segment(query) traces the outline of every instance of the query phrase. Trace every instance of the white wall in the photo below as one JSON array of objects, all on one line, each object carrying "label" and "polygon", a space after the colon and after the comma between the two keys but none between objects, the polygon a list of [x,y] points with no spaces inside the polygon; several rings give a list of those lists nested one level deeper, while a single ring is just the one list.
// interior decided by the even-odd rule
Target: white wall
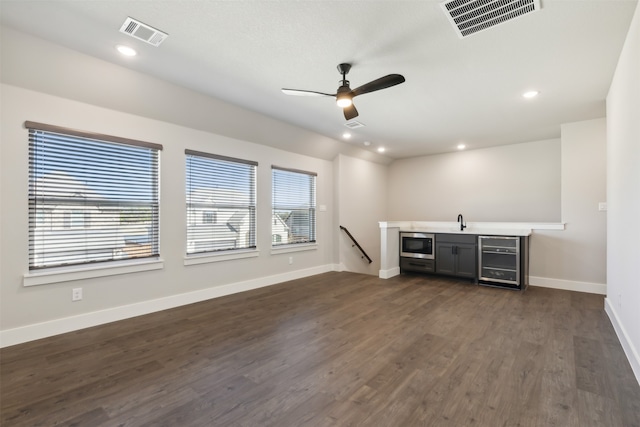
[{"label": "white wall", "polygon": [[605,306],[632,366],[637,379],[640,383],[640,276],[637,269],[640,262],[640,227],[639,223],[640,213],[640,7],[636,7],[635,13],[607,98],[607,184],[608,206],[607,231],[607,296]]},{"label": "white wall", "polygon": [[531,241],[532,276],[543,278],[573,282],[574,288],[568,283],[568,289],[582,290],[578,284],[604,289],[606,282],[606,212],[599,210],[599,202],[606,202],[606,123],[605,118],[561,125],[561,221],[566,224],[563,232],[545,231],[536,232]]},{"label": "white wall", "polygon": [[346,227],[373,261],[371,265],[366,261],[356,247],[352,247],[352,242],[342,230],[338,239],[339,245],[339,258],[343,268],[348,271],[377,275],[380,268],[380,231],[378,222],[386,220],[387,216],[387,192],[388,170],[386,166],[342,155],[335,160],[336,170],[335,180],[339,184],[336,189],[338,216],[338,224]]},{"label": "white wall", "polygon": [[460,212],[468,222],[558,222],[560,218],[560,140],[541,141],[393,161],[390,167],[389,200],[389,219],[401,221],[455,221]]},{"label": "white wall", "polygon": [[[333,167],[332,162],[138,116],[3,84],[2,89],[0,200],[2,204],[0,246],[2,251],[0,285],[0,322],[3,331],[35,324],[114,309],[132,304],[155,301],[223,286],[249,282],[256,286],[330,270],[334,264],[333,242],[337,234],[333,222]],[[28,165],[28,134],[23,124],[27,120],[162,144],[164,148],[161,154],[161,235],[161,254],[165,267],[160,270],[28,287],[22,286],[23,275],[28,272],[28,217],[27,213]],[[257,177],[258,197],[258,257],[198,265],[184,266],[186,244],[185,169],[185,148],[259,162]],[[318,249],[284,254],[271,254],[271,164],[317,172],[317,203],[327,206],[327,212],[318,212],[317,231]],[[84,300],[71,303],[71,290],[75,287],[83,287]],[[293,264],[289,266],[288,257],[293,257]]]}]

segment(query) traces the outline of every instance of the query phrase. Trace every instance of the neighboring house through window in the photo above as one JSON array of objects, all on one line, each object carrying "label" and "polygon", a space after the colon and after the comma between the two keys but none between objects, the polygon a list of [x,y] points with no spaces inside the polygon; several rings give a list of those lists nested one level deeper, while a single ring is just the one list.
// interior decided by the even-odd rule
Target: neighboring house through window
[{"label": "neighboring house through window", "polygon": [[311,243],[316,241],[316,173],[309,172],[272,166],[272,203],[273,211],[272,234],[272,246],[301,243]]},{"label": "neighboring house through window", "polygon": [[186,159],[187,251],[188,255],[208,252],[241,249],[251,249],[256,247],[256,174],[257,162],[233,158],[185,149]]},{"label": "neighboring house through window", "polygon": [[159,256],[159,223],[158,158],[161,145],[80,131],[39,123],[26,122],[29,133],[29,270],[66,265],[75,265],[135,258]]}]

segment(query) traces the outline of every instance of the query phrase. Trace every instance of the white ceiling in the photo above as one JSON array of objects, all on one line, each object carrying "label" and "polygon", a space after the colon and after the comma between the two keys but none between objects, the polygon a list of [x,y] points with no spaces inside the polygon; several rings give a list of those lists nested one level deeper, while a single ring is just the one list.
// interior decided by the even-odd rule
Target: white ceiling
[{"label": "white ceiling", "polygon": [[[286,1],[94,0],[0,1],[2,24],[99,58],[140,71],[338,140],[346,129],[344,116],[332,98],[294,97],[280,93],[283,87],[335,93],[341,79],[335,67],[343,61],[354,65],[348,77],[353,88],[389,73],[404,74],[406,83],[354,99],[364,127],[352,131],[351,145],[371,142],[370,150],[383,145],[392,159],[452,151],[463,141],[470,149],[560,137],[560,124],[605,116],[605,99],[637,0],[541,0],[542,10],[459,40],[437,1]],[[154,47],[118,32],[128,15],[170,34],[160,47]],[[140,52],[135,58],[123,58],[114,51],[115,44],[128,44]],[[525,101],[520,95],[529,88],[541,91],[539,98]]]}]

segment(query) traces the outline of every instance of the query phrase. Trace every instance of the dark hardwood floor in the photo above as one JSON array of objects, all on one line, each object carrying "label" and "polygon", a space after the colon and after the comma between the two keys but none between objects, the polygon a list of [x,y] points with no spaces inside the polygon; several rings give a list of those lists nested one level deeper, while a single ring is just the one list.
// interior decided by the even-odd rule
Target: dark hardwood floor
[{"label": "dark hardwood floor", "polygon": [[640,389],[603,307],[603,296],[532,287],[524,293],[473,285],[468,282],[421,276],[401,276],[387,280],[350,273],[329,273],[19,345],[1,349],[1,426],[8,426],[348,426],[622,426],[640,426]]}]

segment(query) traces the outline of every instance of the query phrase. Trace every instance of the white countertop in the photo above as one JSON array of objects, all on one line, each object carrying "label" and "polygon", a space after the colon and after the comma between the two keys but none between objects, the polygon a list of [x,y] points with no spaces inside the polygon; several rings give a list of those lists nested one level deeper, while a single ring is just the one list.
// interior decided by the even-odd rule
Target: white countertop
[{"label": "white countertop", "polygon": [[400,231],[422,232],[436,234],[434,233],[457,234],[484,235],[513,236],[530,236],[533,230],[529,229],[509,229],[487,228],[470,228],[468,227],[462,232],[459,227],[455,228],[435,228],[431,227],[423,228],[415,228],[408,230],[400,227]]},{"label": "white countertop", "polygon": [[515,236],[530,236],[534,229],[541,230],[564,230],[564,223],[551,223],[491,222],[467,222],[464,231],[460,231],[460,224],[456,222],[430,221],[386,221],[388,222],[379,222],[380,229],[391,228],[397,228],[401,231],[409,231],[433,233],[461,234],[484,235]]}]

